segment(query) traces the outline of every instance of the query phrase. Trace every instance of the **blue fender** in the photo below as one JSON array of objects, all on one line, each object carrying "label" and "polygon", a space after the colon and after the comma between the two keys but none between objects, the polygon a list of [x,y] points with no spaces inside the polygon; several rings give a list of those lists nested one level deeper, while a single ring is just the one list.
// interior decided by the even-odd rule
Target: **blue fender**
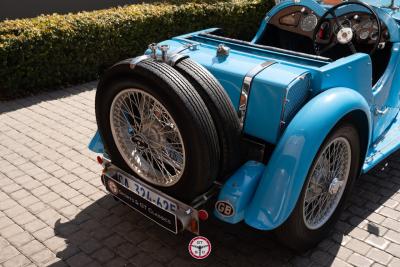
[{"label": "blue fender", "polygon": [[303,107],[288,126],[275,149],[267,166],[262,176],[254,196],[246,210],[245,217],[245,222],[252,227],[262,230],[268,230],[276,228],[280,225],[288,218],[295,206],[313,160],[324,140],[334,126],[345,116],[351,112],[357,110],[363,111],[368,119],[369,136],[368,141],[371,135],[371,115],[369,105],[363,96],[354,90],[346,88],[334,88],[323,92],[312,99]]}]

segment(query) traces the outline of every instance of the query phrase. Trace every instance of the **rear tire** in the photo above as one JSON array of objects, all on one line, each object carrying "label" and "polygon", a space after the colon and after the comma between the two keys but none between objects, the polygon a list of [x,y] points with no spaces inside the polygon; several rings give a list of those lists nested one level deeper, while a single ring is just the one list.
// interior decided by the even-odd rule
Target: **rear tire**
[{"label": "rear tire", "polygon": [[217,79],[206,69],[202,66],[189,58],[187,58],[180,61],[174,66],[194,87],[205,103],[212,117],[214,123],[216,127],[219,139],[219,144],[221,153],[220,168],[218,179],[222,180],[228,175],[238,168],[241,160],[241,154],[240,150],[241,136],[240,125],[238,117],[234,107],[229,97],[224,89]]},{"label": "rear tire", "polygon": [[285,223],[275,230],[278,238],[283,244],[299,252],[303,252],[311,248],[327,236],[337,220],[351,191],[358,174],[360,163],[360,144],[358,132],[354,126],[347,123],[343,123],[337,127],[331,132],[322,145],[313,161],[298,201],[292,213]]},{"label": "rear tire", "polygon": [[[217,176],[220,153],[218,145],[218,137],[214,124],[205,104],[196,91],[184,77],[167,64],[146,60],[138,64],[130,74],[107,82],[103,81],[96,94],[96,119],[105,148],[114,163],[126,171],[134,174],[146,182],[179,199],[188,202],[209,188]],[[161,184],[155,180],[159,173],[166,174],[165,184]],[[173,183],[168,183],[168,178],[179,179]],[[147,104],[143,104],[145,99],[154,99]],[[160,153],[161,157],[156,157],[154,151]],[[172,148],[178,151],[172,154]],[[130,107],[127,103],[133,103]],[[181,172],[177,166],[181,166]],[[180,175],[172,176],[172,173]],[[139,108],[144,111],[140,113]],[[163,159],[165,163],[160,163]]]}]

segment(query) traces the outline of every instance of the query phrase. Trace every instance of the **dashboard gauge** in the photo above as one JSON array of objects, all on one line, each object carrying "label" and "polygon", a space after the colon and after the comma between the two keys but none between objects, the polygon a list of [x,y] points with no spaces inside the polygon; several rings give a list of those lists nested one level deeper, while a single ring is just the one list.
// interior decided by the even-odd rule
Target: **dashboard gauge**
[{"label": "dashboard gauge", "polygon": [[313,31],[316,26],[318,22],[318,20],[317,16],[313,14],[309,14],[309,15],[304,16],[300,24],[301,29],[304,31],[308,32]]},{"label": "dashboard gauge", "polygon": [[370,33],[368,29],[364,29],[362,28],[359,32],[358,30],[358,35],[361,40],[365,40],[369,37]]},{"label": "dashboard gauge", "polygon": [[370,39],[374,41],[376,41],[378,37],[378,32],[376,31],[372,31],[370,35]]},{"label": "dashboard gauge", "polygon": [[298,25],[301,14],[300,12],[295,12],[297,13],[294,13],[284,16],[279,19],[279,23],[286,26],[291,26],[296,27]]}]

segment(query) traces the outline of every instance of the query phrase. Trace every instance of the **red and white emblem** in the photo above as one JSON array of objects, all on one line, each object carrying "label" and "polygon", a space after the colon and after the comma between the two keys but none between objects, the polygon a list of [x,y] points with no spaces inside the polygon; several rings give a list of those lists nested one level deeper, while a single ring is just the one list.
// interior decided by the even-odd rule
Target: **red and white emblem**
[{"label": "red and white emblem", "polygon": [[189,242],[188,249],[191,256],[196,259],[204,259],[208,257],[210,255],[211,251],[211,242],[206,238],[202,236],[199,236],[194,238]]}]

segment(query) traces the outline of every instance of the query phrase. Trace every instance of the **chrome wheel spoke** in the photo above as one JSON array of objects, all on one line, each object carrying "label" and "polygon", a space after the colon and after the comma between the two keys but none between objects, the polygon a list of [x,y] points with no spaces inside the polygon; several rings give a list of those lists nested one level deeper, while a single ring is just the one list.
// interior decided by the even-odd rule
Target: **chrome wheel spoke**
[{"label": "chrome wheel spoke", "polygon": [[179,181],[183,173],[185,166],[185,150],[180,132],[174,120],[171,115],[163,105],[153,96],[142,90],[133,88],[121,91],[113,100],[110,112],[110,121],[113,138],[121,155],[134,172],[147,181],[156,185],[163,186],[171,186]]},{"label": "chrome wheel spoke", "polygon": [[348,140],[342,137],[338,137],[329,143],[324,149],[317,160],[317,161],[310,173],[310,177],[306,187],[305,195],[303,205],[303,218],[306,225],[309,229],[318,229],[326,223],[335,211],[342,196],[346,185],[350,170],[351,160],[351,148]]}]

